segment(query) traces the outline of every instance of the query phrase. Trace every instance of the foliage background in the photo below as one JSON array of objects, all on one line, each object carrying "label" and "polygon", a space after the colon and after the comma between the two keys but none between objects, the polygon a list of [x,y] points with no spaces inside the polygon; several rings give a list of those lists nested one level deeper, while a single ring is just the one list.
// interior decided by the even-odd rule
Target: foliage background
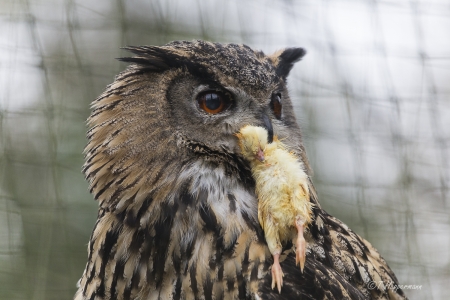
[{"label": "foliage background", "polygon": [[125,65],[114,58],[126,55],[119,47],[127,45],[161,44],[180,39],[204,39],[213,41],[243,43],[269,53],[286,46],[303,46],[309,53],[294,69],[289,84],[298,117],[303,129],[307,149],[315,174],[314,178],[322,206],[371,242],[383,255],[397,275],[401,284],[422,286],[421,290],[405,290],[410,299],[450,299],[450,200],[449,195],[450,161],[450,4],[444,0],[353,1],[349,0],[258,1],[144,0],[127,1],[49,0],[1,0],[0,5],[0,299],[71,299],[87,258],[87,243],[96,218],[96,205],[88,191],[81,170],[89,104]]}]

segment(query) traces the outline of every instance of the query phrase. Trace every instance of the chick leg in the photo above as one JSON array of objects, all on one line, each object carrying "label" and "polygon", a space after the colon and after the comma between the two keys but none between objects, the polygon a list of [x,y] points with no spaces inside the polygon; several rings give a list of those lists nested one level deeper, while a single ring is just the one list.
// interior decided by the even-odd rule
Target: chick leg
[{"label": "chick leg", "polygon": [[272,290],[276,286],[280,294],[281,292],[281,288],[283,284],[283,278],[284,274],[282,271],[279,261],[280,253],[275,253],[277,254],[273,254],[274,263],[273,263],[271,271],[272,275]]},{"label": "chick leg", "polygon": [[306,243],[305,239],[303,235],[304,229],[304,222],[302,218],[301,217],[297,217],[295,221],[295,226],[298,232],[296,244],[296,265],[300,264],[300,267],[302,274],[303,272],[306,256]]}]

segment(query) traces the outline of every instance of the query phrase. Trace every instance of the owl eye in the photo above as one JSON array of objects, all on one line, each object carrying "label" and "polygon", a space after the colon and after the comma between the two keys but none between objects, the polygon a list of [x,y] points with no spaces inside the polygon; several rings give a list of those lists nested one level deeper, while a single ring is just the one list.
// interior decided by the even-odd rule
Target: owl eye
[{"label": "owl eye", "polygon": [[281,94],[279,93],[274,93],[272,96],[270,104],[270,108],[271,108],[276,118],[280,120],[281,118],[282,113]]},{"label": "owl eye", "polygon": [[216,114],[221,112],[229,108],[231,103],[230,98],[225,95],[222,93],[214,91],[206,91],[208,92],[201,93],[197,98],[198,103],[200,108],[210,114]]}]

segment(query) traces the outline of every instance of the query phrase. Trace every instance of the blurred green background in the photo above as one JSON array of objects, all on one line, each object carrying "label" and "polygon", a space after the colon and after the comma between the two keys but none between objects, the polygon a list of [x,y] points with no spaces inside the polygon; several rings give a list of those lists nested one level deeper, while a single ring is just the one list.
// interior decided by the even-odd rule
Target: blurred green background
[{"label": "blurred green background", "polygon": [[161,45],[173,40],[205,39],[210,41],[244,43],[268,53],[287,46],[303,46],[309,53],[294,69],[288,81],[299,122],[303,128],[308,154],[315,172],[314,179],[323,208],[343,221],[373,244],[382,254],[397,275],[401,284],[422,286],[420,290],[404,290],[411,299],[450,299],[450,200],[449,195],[450,161],[450,6],[448,1],[346,1],[342,0],[228,1],[174,0],[165,1],[1,0],[0,5],[0,299],[71,299],[86,262],[88,239],[96,219],[97,205],[89,193],[81,170],[89,105],[126,65],[113,59],[127,54],[118,48],[128,45]]}]

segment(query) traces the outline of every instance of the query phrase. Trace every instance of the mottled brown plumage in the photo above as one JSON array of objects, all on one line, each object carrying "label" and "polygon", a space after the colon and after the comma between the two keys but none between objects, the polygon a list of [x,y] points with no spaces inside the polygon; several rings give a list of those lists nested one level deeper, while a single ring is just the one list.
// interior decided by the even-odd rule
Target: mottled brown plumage
[{"label": "mottled brown plumage", "polygon": [[306,229],[307,255],[304,274],[295,265],[295,254],[290,243],[284,246],[281,263],[285,275],[282,294],[271,290],[270,268],[272,259],[258,221],[255,185],[248,164],[241,155],[235,135],[246,124],[265,126],[271,134],[275,133],[308,166],[307,160],[286,87],[286,78],[294,63],[305,54],[300,48],[287,49],[268,56],[244,46],[195,41],[191,42],[173,42],[164,46],[127,47],[136,56],[121,59],[132,63],[92,104],[84,169],[92,193],[99,204],[99,213],[88,247],[88,261],[74,299],[370,299],[403,299],[403,292],[378,287],[371,290],[366,283],[370,281],[397,282],[396,277],[375,249],[341,222],[321,209],[311,181],[309,180],[310,200],[313,204],[314,221]]}]

